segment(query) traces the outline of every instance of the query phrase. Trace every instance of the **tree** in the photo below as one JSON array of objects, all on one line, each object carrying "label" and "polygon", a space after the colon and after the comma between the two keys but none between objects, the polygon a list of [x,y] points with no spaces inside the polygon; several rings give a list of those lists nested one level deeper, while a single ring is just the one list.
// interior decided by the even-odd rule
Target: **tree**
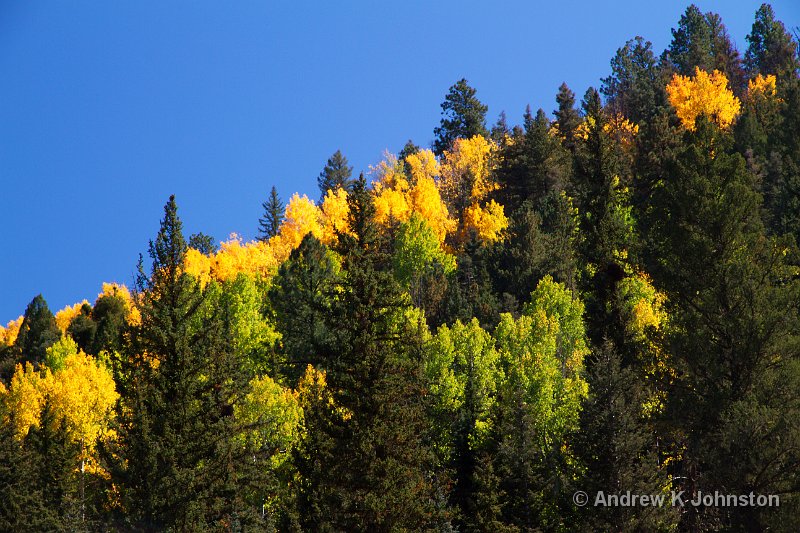
[{"label": "tree", "polygon": [[693,74],[696,68],[709,72],[717,70],[725,74],[731,82],[734,92],[738,95],[744,88],[744,73],[739,54],[731,41],[726,28],[717,14],[709,12],[704,15],[693,3],[686,10],[679,22],[678,28],[672,30],[673,39],[665,55],[669,62],[679,75],[688,76]]},{"label": "tree", "polygon": [[782,81],[795,78],[800,68],[800,59],[797,54],[797,43],[787,31],[783,23],[775,19],[774,11],[770,5],[765,3],[761,5],[756,13],[750,34],[747,35],[748,47],[745,54],[745,65],[752,78],[757,74],[767,75],[771,74],[776,76]]},{"label": "tree", "polygon": [[277,189],[273,186],[271,189],[269,199],[262,204],[264,211],[263,217],[259,219],[259,234],[258,239],[265,242],[277,235],[284,218],[285,207],[278,194]]},{"label": "tree", "polygon": [[338,149],[328,160],[323,170],[317,179],[318,186],[320,191],[320,202],[322,201],[329,190],[335,191],[340,188],[348,192],[351,190],[353,185],[352,174],[353,167],[348,165],[348,160]]},{"label": "tree", "polygon": [[415,318],[386,264],[373,218],[374,208],[364,178],[360,177],[349,196],[351,235],[341,236],[339,243],[344,273],[340,287],[341,293],[325,318],[329,329],[337,333],[327,352],[335,355],[327,362],[326,377],[332,408],[313,410],[313,418],[307,421],[310,442],[318,443],[305,454],[314,455],[304,462],[316,476],[303,491],[301,515],[305,527],[315,530],[356,530],[382,531],[406,529],[423,529],[431,524],[433,493],[428,474],[433,459],[424,442],[425,435],[420,338],[421,316]]},{"label": "tree", "polygon": [[574,92],[570,90],[566,83],[562,83],[559,88],[556,98],[558,108],[554,112],[557,128],[565,147],[570,149],[574,149],[574,139],[575,131],[581,122],[581,118],[575,106],[575,96]]},{"label": "tree", "polygon": [[330,330],[325,318],[331,311],[340,273],[340,262],[336,255],[311,234],[307,234],[299,246],[281,266],[268,293],[277,328],[281,335],[282,350],[285,357],[285,367],[282,372],[293,386],[302,375],[309,364],[321,369],[327,369],[329,365],[328,358],[334,355],[327,350],[334,332]]},{"label": "tree", "polygon": [[205,255],[210,255],[216,252],[218,248],[213,237],[200,232],[191,235],[187,246],[196,250]]},{"label": "tree", "polygon": [[77,344],[80,349],[87,353],[95,354],[93,350],[94,341],[97,329],[97,323],[91,318],[93,309],[87,302],[81,306],[80,314],[75,317],[70,323],[66,332]]},{"label": "tree", "polygon": [[262,502],[249,500],[270,451],[257,447],[245,437],[253,429],[234,416],[235,407],[250,390],[245,366],[230,347],[225,318],[219,312],[217,285],[212,283],[201,290],[196,280],[185,272],[184,259],[187,248],[173,195],[165,206],[165,214],[156,239],[150,243],[151,271],[147,275],[140,259],[135,302],[141,316],[141,324],[132,329],[130,342],[117,362],[124,370],[118,385],[121,396],[115,426],[116,439],[102,449],[130,520],[141,527],[186,530],[257,523]]},{"label": "tree", "polygon": [[[669,500],[669,476],[658,455],[657,437],[642,413],[642,406],[648,399],[644,384],[634,370],[622,366],[621,359],[610,342],[596,351],[591,369],[588,374],[589,392],[580,414],[580,429],[573,438],[575,452],[585,472],[576,482],[576,488],[585,492],[592,498],[601,491],[607,494],[630,492],[634,494],[662,494]],[[674,530],[677,524],[679,509],[671,506],[600,506],[590,506],[580,509],[578,520],[584,530],[605,531],[661,531]]]},{"label": "tree", "polygon": [[738,115],[741,108],[741,103],[728,87],[728,79],[719,70],[709,74],[698,67],[693,77],[680,76],[676,74],[666,89],[670,103],[675,109],[678,116],[685,128],[693,130],[698,116],[704,114],[711,118],[723,129],[731,126]]},{"label": "tree", "polygon": [[624,46],[617,50],[615,57],[611,60],[612,74],[603,80],[602,94],[607,98],[607,104],[613,113],[621,114],[637,124],[650,120],[658,108],[665,105],[666,99],[659,62],[652,50],[652,43],[638,36],[626,42]]},{"label": "tree", "polygon": [[[761,198],[740,154],[731,153],[731,139],[705,118],[698,120],[696,132],[685,134],[683,147],[669,163],[668,176],[654,191],[653,199],[658,221],[654,227],[650,263],[656,285],[665,293],[672,325],[666,339],[667,350],[674,355],[676,380],[667,407],[667,417],[674,425],[674,436],[681,458],[673,469],[687,495],[724,489],[725,493],[787,494],[787,499],[797,498],[797,477],[798,451],[788,443],[797,441],[797,402],[786,395],[797,379],[797,314],[786,310],[798,308],[798,286],[785,259],[791,251],[786,242],[766,237],[759,213]],[[709,526],[754,530],[765,529],[771,518],[769,509],[753,508],[705,508],[683,515],[682,526],[689,529]]]},{"label": "tree", "polygon": [[487,136],[488,132],[485,124],[488,107],[480,102],[476,97],[476,90],[469,85],[466,79],[461,79],[451,86],[441,106],[442,110],[442,118],[439,126],[434,129],[434,134],[436,138],[433,143],[433,150],[440,157],[446,150],[450,150],[453,143],[456,139],[468,139],[478,135]]},{"label": "tree", "polygon": [[23,321],[16,340],[15,347],[22,362],[41,363],[46,355],[46,349],[58,340],[61,336],[61,332],[55,322],[55,318],[41,294],[35,297],[26,308]]}]

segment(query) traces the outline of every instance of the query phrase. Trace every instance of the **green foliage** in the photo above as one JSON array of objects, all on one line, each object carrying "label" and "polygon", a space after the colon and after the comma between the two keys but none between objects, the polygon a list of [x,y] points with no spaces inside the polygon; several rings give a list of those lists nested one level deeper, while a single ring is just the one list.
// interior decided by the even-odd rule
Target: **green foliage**
[{"label": "green foliage", "polygon": [[329,190],[337,191],[337,189],[341,188],[348,192],[352,189],[354,181],[351,176],[353,167],[348,165],[348,160],[338,149],[328,160],[323,170],[317,179],[318,187],[320,191],[320,204]]},{"label": "green foliage", "polygon": [[44,360],[47,348],[60,339],[61,333],[56,324],[55,318],[41,294],[35,297],[27,306],[19,333],[16,340],[15,349],[21,362],[39,363]]},{"label": "green foliage", "polygon": [[328,348],[333,335],[325,319],[332,311],[332,307],[338,291],[337,286],[340,274],[340,263],[336,255],[312,235],[308,234],[282,265],[273,281],[268,294],[275,317],[276,326],[281,335],[282,352],[285,356],[285,367],[281,371],[294,385],[309,364],[323,368],[328,368],[328,358],[333,355]]},{"label": "green foliage", "polygon": [[488,136],[485,122],[485,118],[488,107],[480,102],[476,96],[476,90],[468,84],[467,80],[463,78],[451,86],[441,106],[442,110],[442,118],[439,126],[434,129],[435,139],[433,143],[433,150],[438,155],[442,155],[445,151],[450,149],[454,141],[459,138],[469,139],[476,135]]},{"label": "green foliage", "polygon": [[765,75],[774,74],[781,80],[787,80],[795,78],[800,67],[798,55],[798,45],[793,37],[786,29],[783,23],[775,18],[774,12],[771,6],[765,3],[757,10],[750,34],[747,35],[748,47],[745,54],[745,64],[749,72],[753,76],[758,73]]},{"label": "green foliage", "polygon": [[426,270],[431,268],[436,264],[441,265],[444,273],[449,274],[455,270],[455,258],[442,250],[437,236],[427,223],[418,214],[413,214],[409,221],[400,225],[395,238],[395,250],[392,258],[395,277],[404,287],[409,287],[417,283]]},{"label": "green foliage", "polygon": [[648,122],[658,109],[666,105],[665,84],[659,62],[652,50],[652,43],[638,36],[626,42],[611,61],[612,74],[603,80],[602,94],[607,98],[607,105],[613,113],[623,115],[635,123]]}]

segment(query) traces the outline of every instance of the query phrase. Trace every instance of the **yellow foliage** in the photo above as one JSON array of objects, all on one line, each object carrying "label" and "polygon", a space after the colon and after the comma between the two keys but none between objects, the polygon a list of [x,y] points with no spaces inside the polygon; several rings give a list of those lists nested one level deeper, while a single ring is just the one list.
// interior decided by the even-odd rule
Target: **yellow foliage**
[{"label": "yellow foliage", "polygon": [[497,149],[496,144],[482,136],[478,135],[468,139],[458,139],[454,142],[451,150],[444,153],[444,158],[440,171],[440,190],[444,198],[449,204],[458,208],[470,200],[477,201],[483,200],[488,194],[498,188],[498,184],[491,179],[490,171],[492,158]]},{"label": "yellow foliage", "polygon": [[96,362],[94,358],[78,350],[73,340],[67,343],[72,352],[66,355],[63,368],[54,372],[47,367],[37,371],[29,362],[24,366],[18,364],[8,389],[0,394],[6,407],[14,414],[17,434],[24,437],[31,427],[39,427],[42,408],[48,401],[57,419],[66,419],[68,429],[72,438],[91,450],[99,436],[107,430],[113,406],[118,397],[110,371]]},{"label": "yellow foliage", "polygon": [[67,356],[63,370],[53,373],[47,372],[46,377],[49,399],[58,417],[65,417],[69,428],[75,439],[83,443],[87,448],[92,449],[96,440],[106,429],[113,412],[112,408],[118,397],[110,371],[95,361],[91,356],[80,351]]},{"label": "yellow foliage", "polygon": [[416,179],[414,185],[409,192],[408,196],[413,212],[419,215],[432,229],[441,243],[443,243],[447,235],[455,230],[457,222],[450,217],[448,209],[441,196],[433,177],[420,174]]},{"label": "yellow foliage", "polygon": [[632,146],[635,138],[639,130],[639,126],[633,123],[620,114],[614,114],[604,125],[604,131],[620,142],[623,146],[628,147]]},{"label": "yellow foliage", "polygon": [[15,320],[9,321],[5,327],[0,326],[0,345],[10,346],[15,343],[24,317],[22,315]]},{"label": "yellow foliage", "polygon": [[425,149],[409,155],[405,158],[405,163],[408,167],[412,182],[415,183],[419,180],[425,178],[435,179],[440,173],[440,167],[434,153],[430,150]]},{"label": "yellow foliage", "polygon": [[768,99],[776,96],[776,76],[771,74],[766,76],[759,74],[756,77],[748,81],[747,100],[752,101],[764,98]]},{"label": "yellow foliage", "polygon": [[323,236],[322,214],[318,207],[305,195],[301,196],[295,192],[286,207],[284,220],[280,227],[278,235],[270,239],[269,243],[278,264],[282,263],[299,244],[308,233],[312,233],[316,237],[322,240]]},{"label": "yellow foliage", "polygon": [[31,426],[38,426],[41,412],[44,405],[47,393],[47,381],[50,371],[46,371],[44,379],[29,361],[24,367],[20,364],[16,365],[15,372],[3,399],[6,408],[13,413],[16,427],[16,433],[23,438]]},{"label": "yellow foliage", "polygon": [[347,192],[340,188],[335,191],[328,190],[321,207],[323,223],[323,233],[322,242],[327,245],[333,245],[337,240],[337,234],[350,233],[348,218],[349,210],[347,199]]},{"label": "yellow foliage", "polygon": [[277,269],[278,263],[270,244],[259,241],[253,241],[243,244],[240,238],[234,234],[228,241],[221,243],[220,249],[214,256],[211,271],[213,278],[219,281],[224,281],[236,278],[240,272],[256,278],[271,275]]},{"label": "yellow foliage", "polygon": [[478,238],[484,241],[491,242],[501,239],[503,231],[508,227],[508,220],[504,213],[504,207],[493,200],[491,200],[482,206],[475,204],[469,206],[464,210],[463,223],[463,231],[467,233],[473,231],[477,234]]},{"label": "yellow foliage", "polygon": [[728,80],[724,74],[715,69],[710,75],[696,66],[694,77],[683,76],[676,74],[666,88],[669,100],[685,128],[694,132],[697,117],[703,113],[716,122],[719,127],[724,129],[729,127],[734,121],[740,111],[741,103],[728,88]]},{"label": "yellow foliage", "polygon": [[82,305],[89,303],[86,299],[81,302],[70,306],[69,305],[57,312],[55,316],[56,323],[62,333],[65,333],[67,328],[73,319],[80,314]]}]

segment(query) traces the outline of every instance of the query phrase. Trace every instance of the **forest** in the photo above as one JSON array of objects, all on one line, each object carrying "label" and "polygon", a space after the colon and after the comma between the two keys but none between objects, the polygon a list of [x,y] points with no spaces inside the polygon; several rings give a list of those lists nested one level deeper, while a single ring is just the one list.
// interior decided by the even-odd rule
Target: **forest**
[{"label": "forest", "polygon": [[[265,197],[256,241],[232,237],[222,244],[205,234],[184,235],[176,197],[167,199],[159,230],[133,269],[135,284],[102,283],[98,296],[53,313],[41,294],[0,331],[0,531],[436,531],[445,532],[620,531],[800,531],[800,55],[798,39],[766,3],[758,9],[743,52],[737,49],[719,15],[689,6],[672,30],[672,42],[661,54],[642,36],[626,41],[611,60],[609,76],[579,97],[564,83],[557,89],[553,111],[525,109],[520,124],[510,124],[505,114],[487,124],[487,108],[465,78],[449,87],[429,148],[410,142],[358,176],[340,150],[329,158],[318,176],[319,199],[273,190]],[[666,498],[663,505],[619,504],[625,494]]]}]

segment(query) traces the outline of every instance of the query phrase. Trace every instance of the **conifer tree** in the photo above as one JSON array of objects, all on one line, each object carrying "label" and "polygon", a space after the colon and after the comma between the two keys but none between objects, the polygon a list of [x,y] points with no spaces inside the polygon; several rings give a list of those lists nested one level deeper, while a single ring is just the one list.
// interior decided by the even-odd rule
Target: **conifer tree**
[{"label": "conifer tree", "polygon": [[335,191],[340,188],[349,191],[352,189],[354,181],[352,178],[352,173],[353,167],[348,165],[348,160],[338,149],[328,160],[323,170],[317,179],[318,187],[320,191],[320,204],[329,190]]},{"label": "conifer tree", "polygon": [[184,257],[187,249],[174,197],[170,197],[156,240],[150,242],[151,272],[147,275],[140,259],[135,302],[141,315],[141,324],[132,330],[130,342],[117,362],[124,370],[118,386],[121,397],[116,420],[116,441],[104,451],[129,518],[140,527],[191,530],[224,527],[244,527],[255,524],[260,502],[247,501],[255,481],[264,469],[265,450],[253,448],[240,421],[233,416],[235,406],[249,390],[244,361],[237,360],[230,346],[224,317],[220,315],[213,284],[201,290],[197,282],[184,271]]},{"label": "conifer tree", "polygon": [[617,51],[615,57],[611,60],[612,74],[604,79],[601,91],[607,100],[607,105],[613,113],[619,113],[636,124],[650,120],[659,107],[666,105],[665,85],[659,63],[652,50],[652,43],[638,36],[626,42],[624,46]]},{"label": "conifer tree", "polygon": [[783,23],[776,19],[772,7],[766,3],[761,5],[756,13],[751,32],[747,35],[748,47],[745,54],[745,64],[749,73],[753,77],[757,74],[767,75],[772,74],[783,80],[795,78],[800,68],[800,59],[797,53],[798,43],[787,31]]},{"label": "conifer tree", "polygon": [[56,324],[55,318],[41,294],[35,297],[26,308],[23,321],[17,337],[15,346],[20,362],[26,362],[39,363],[43,361],[46,354],[46,349],[60,339],[61,333]]},{"label": "conifer tree", "polygon": [[[760,215],[760,196],[740,154],[731,153],[731,139],[702,117],[695,133],[686,133],[685,144],[670,163],[668,176],[653,193],[657,213],[651,263],[655,281],[665,290],[673,327],[667,338],[669,352],[674,353],[677,379],[668,406],[668,417],[674,421],[681,456],[676,473],[687,495],[718,490],[728,494],[748,493],[797,495],[797,478],[798,451],[788,443],[798,439],[798,401],[785,396],[798,378],[797,313],[787,311],[798,307],[798,287],[785,262],[789,249],[787,243],[765,237]],[[768,526],[771,510],[756,508],[706,508],[683,515],[682,528],[703,528],[715,523],[722,527],[761,530]]]},{"label": "conifer tree", "polygon": [[554,113],[559,134],[563,137],[564,146],[570,149],[574,149],[575,143],[574,135],[576,129],[581,122],[581,118],[576,108],[574,92],[570,90],[566,83],[562,83],[559,88],[556,98],[558,106]]},{"label": "conifer tree", "polygon": [[336,354],[328,363],[327,380],[334,408],[326,410],[308,429],[316,442],[326,442],[314,463],[322,460],[319,476],[301,500],[317,509],[301,510],[301,520],[305,517],[307,527],[314,530],[379,531],[424,529],[432,523],[433,492],[428,478],[432,457],[424,442],[425,430],[419,338],[421,322],[407,319],[408,304],[394,280],[379,246],[377,229],[374,225],[372,200],[362,175],[356,183],[349,198],[351,235],[339,236],[345,274],[340,293],[328,318],[329,327],[337,332],[331,353]]},{"label": "conifer tree", "polygon": [[271,188],[269,199],[262,204],[264,211],[263,217],[259,219],[258,239],[263,242],[267,241],[278,234],[282,221],[283,223],[285,207],[278,194],[276,187]]},{"label": "conifer tree", "polygon": [[442,118],[439,126],[434,129],[435,139],[433,143],[433,152],[441,156],[445,150],[449,150],[454,141],[459,138],[467,139],[477,135],[487,136],[488,132],[486,128],[486,113],[488,109],[476,96],[476,90],[468,84],[467,80],[463,78],[451,86],[442,105]]}]

